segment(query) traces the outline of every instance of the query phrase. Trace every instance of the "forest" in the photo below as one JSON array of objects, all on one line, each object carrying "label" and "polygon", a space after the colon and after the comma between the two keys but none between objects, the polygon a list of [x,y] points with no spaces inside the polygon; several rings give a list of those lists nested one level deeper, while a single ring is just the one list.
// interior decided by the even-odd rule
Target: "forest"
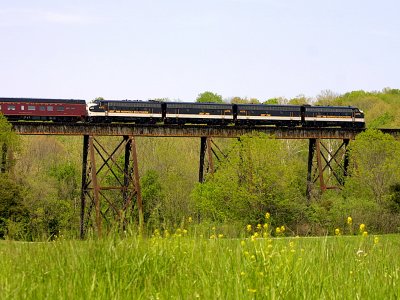
[{"label": "forest", "polygon": [[[233,139],[213,139],[225,155],[215,162],[216,173],[207,175],[203,183],[198,183],[200,138],[160,138],[140,137],[136,138],[146,233],[150,233],[157,229],[173,231],[189,219],[199,228],[216,226],[224,236],[237,237],[247,225],[258,226],[269,211],[271,226],[285,226],[285,235],[335,235],[334,228],[344,228],[346,218],[351,215],[355,223],[367,223],[369,231],[376,233],[399,233],[400,226],[400,143],[393,136],[381,133],[378,128],[400,128],[400,89],[385,88],[381,91],[354,91],[340,95],[329,91],[324,91],[313,99],[301,95],[293,99],[275,98],[264,100],[236,97],[228,99],[211,92],[202,93],[196,101],[203,102],[261,103],[298,104],[356,106],[365,112],[367,130],[356,137],[349,145],[349,170],[343,187],[321,193],[317,183],[313,188],[312,198],[308,199],[306,194],[308,140],[280,140],[260,134]],[[0,142],[7,151],[7,156],[1,156],[0,193],[0,239],[47,240],[61,235],[71,238],[79,238],[80,195],[82,166],[82,137],[58,136],[19,136],[12,132],[11,127],[4,117],[0,117]],[[104,136],[103,141],[112,143],[117,138]],[[330,141],[332,148],[339,141]]]}]

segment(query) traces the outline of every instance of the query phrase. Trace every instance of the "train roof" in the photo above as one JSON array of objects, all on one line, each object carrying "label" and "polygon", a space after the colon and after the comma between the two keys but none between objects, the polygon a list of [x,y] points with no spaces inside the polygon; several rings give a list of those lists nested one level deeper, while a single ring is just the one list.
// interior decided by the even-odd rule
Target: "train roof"
[{"label": "train roof", "polygon": [[173,107],[171,108],[178,107],[197,107],[202,106],[206,107],[223,108],[229,109],[232,108],[232,104],[223,103],[203,102],[166,102],[167,107]]},{"label": "train roof", "polygon": [[351,106],[320,106],[316,105],[318,106],[305,106],[306,110],[351,110],[358,109],[357,107]]},{"label": "train roof", "polygon": [[8,102],[13,103],[17,102],[32,103],[60,103],[79,104],[86,104],[86,100],[76,99],[51,99],[31,98],[4,98],[0,97],[0,102]]},{"label": "train roof", "polygon": [[235,105],[240,109],[259,110],[263,110],[267,109],[272,110],[288,110],[299,111],[301,110],[301,106],[297,105],[287,105],[263,104],[233,104]]}]

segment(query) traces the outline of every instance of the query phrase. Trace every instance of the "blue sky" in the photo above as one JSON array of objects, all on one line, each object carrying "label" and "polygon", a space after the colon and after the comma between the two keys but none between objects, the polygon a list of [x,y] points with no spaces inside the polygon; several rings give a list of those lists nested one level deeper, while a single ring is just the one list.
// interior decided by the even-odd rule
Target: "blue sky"
[{"label": "blue sky", "polygon": [[0,4],[0,97],[30,97],[91,99],[100,96],[110,99],[147,99],[165,97],[193,102],[199,93],[206,91],[216,92],[226,98],[235,96],[256,98],[263,100],[275,97],[291,98],[301,94],[312,97],[327,89],[340,93],[362,89],[367,91],[380,90],[385,87],[400,88],[400,0],[324,0],[278,0],[274,1],[264,0],[162,0],[144,1],[61,0],[9,1],[2,0]]}]

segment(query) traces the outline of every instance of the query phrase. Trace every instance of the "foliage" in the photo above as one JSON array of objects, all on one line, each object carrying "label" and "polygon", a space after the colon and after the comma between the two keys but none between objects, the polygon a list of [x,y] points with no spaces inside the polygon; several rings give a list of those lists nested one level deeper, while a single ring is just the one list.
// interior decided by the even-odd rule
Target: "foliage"
[{"label": "foliage", "polygon": [[317,102],[314,104],[321,105],[325,105],[356,106],[365,112],[366,123],[368,128],[396,128],[400,127],[400,93],[398,93],[398,89],[385,88],[380,92],[368,92],[361,90],[349,92],[342,95],[338,95],[331,92],[323,91],[317,98]]},{"label": "foliage", "polygon": [[11,179],[5,174],[0,174],[0,238],[4,238],[7,237],[15,239],[19,239],[24,238],[27,230],[28,216],[28,212],[27,208],[23,205],[23,190]]},{"label": "foliage", "polygon": [[[377,232],[400,232],[399,186],[400,182],[399,151],[398,141],[377,131],[369,130],[350,142],[350,158],[349,175],[343,190],[328,191],[309,202],[305,198],[308,147],[306,142],[273,140],[261,135],[243,137],[240,142],[218,139],[217,143],[229,157],[215,163],[217,170],[213,176],[208,176],[204,184],[197,184],[200,138],[137,138],[137,147],[146,221],[149,227],[175,228],[190,215],[202,226],[209,223],[225,225],[233,233],[248,223],[254,225],[258,223],[266,210],[271,212],[273,225],[284,224],[288,227],[287,234],[318,235],[329,233],[332,227],[341,223],[349,214],[356,220],[362,220]],[[9,153],[13,154],[15,163],[9,176],[2,177],[0,191],[2,235],[18,239],[47,239],[62,234],[76,237],[79,226],[82,137],[17,137],[11,130],[11,125],[0,115],[0,143],[7,143]],[[341,95],[328,90],[318,95],[316,105],[352,105],[364,110],[368,128],[400,128],[400,93],[398,89],[386,88],[381,91],[354,91]],[[269,104],[300,104],[310,100],[303,95],[291,99],[273,98],[263,102]],[[222,96],[209,92],[198,95],[201,100],[222,103]],[[232,103],[248,103],[257,102],[252,98],[234,97]],[[103,139],[106,148],[115,142],[115,138],[108,137]],[[15,190],[14,197],[9,199],[7,190]],[[115,182],[110,175],[107,179],[112,186]],[[119,177],[121,172],[115,169]],[[124,157],[117,157],[118,162]]]},{"label": "foliage", "polygon": [[298,220],[301,214],[302,207],[301,203],[305,203],[301,190],[301,183],[296,175],[301,172],[293,158],[289,157],[283,149],[284,143],[261,135],[246,136],[241,137],[240,141],[233,143],[229,158],[222,162],[218,170],[213,176],[209,176],[204,184],[197,185],[192,195],[192,199],[197,207],[202,218],[220,222],[239,221],[246,223],[256,224],[263,216],[263,212],[268,211],[274,216],[277,222],[290,223]]},{"label": "foliage", "polygon": [[149,227],[158,227],[162,222],[162,214],[161,207],[163,203],[164,195],[160,181],[159,175],[156,171],[152,170],[148,170],[141,178],[141,187],[142,197],[144,208],[144,219],[147,223]]},{"label": "foliage", "polygon": [[276,97],[278,98],[271,98],[263,102],[263,104],[269,104],[273,105],[282,104],[287,104],[289,100],[285,98],[281,97]]},{"label": "foliage", "polygon": [[400,170],[398,167],[398,158],[400,154],[400,147],[399,142],[394,139],[391,135],[385,134],[377,130],[370,129],[362,133],[357,136],[355,142],[351,144],[350,153],[350,157],[352,164],[352,168],[350,171],[351,177],[347,184],[354,194],[355,191],[366,198],[373,198],[378,204],[382,204],[384,200],[384,196],[388,194],[390,186],[400,182]]},{"label": "foliage", "polygon": [[223,103],[223,101],[222,96],[212,92],[208,91],[201,93],[197,96],[196,102],[201,103]]},{"label": "foliage", "polygon": [[260,101],[258,99],[254,98],[249,98],[233,97],[230,101],[230,103],[235,104],[260,104]]},{"label": "foliage", "polygon": [[299,105],[310,104],[311,100],[311,99],[304,96],[304,95],[300,95],[296,97],[289,100],[288,104],[293,105]]}]

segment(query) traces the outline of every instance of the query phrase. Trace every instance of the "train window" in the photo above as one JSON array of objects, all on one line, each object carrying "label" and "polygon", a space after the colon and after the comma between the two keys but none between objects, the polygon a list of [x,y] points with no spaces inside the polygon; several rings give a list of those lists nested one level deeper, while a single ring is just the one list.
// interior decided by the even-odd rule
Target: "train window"
[{"label": "train window", "polygon": [[1,104],[0,106],[0,110],[2,110]]},{"label": "train window", "polygon": [[21,105],[21,110],[24,110],[25,109],[24,105]]},{"label": "train window", "polygon": [[54,111],[53,106],[47,106],[47,111],[53,111],[53,109]]},{"label": "train window", "polygon": [[39,106],[39,110],[41,111],[45,111],[46,110],[45,106]]},{"label": "train window", "polygon": [[13,111],[17,110],[16,109],[15,105],[8,105],[7,109],[8,107],[8,110]]},{"label": "train window", "polygon": [[31,111],[35,111],[36,109],[36,107],[34,106],[28,105],[28,110]]},{"label": "train window", "polygon": [[62,106],[57,106],[56,109],[58,111],[64,111],[64,107]]}]

